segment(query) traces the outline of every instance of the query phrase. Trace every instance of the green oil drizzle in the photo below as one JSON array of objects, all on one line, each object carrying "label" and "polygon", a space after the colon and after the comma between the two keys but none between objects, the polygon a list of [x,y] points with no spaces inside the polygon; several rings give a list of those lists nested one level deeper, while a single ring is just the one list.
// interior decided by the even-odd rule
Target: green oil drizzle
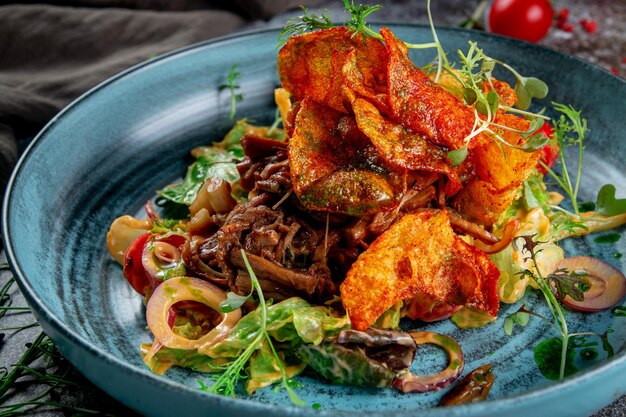
[{"label": "green oil drizzle", "polygon": [[621,235],[618,233],[610,233],[608,234],[602,235],[595,238],[593,242],[600,243],[614,243],[621,239]]},{"label": "green oil drizzle", "polygon": [[626,306],[618,306],[611,309],[611,315],[614,317],[626,317]]},{"label": "green oil drizzle", "polygon": [[[562,340],[557,338],[551,338],[543,341],[534,348],[534,359],[544,377],[551,380],[559,380],[561,356]],[[574,364],[574,355],[575,353],[573,349],[568,348],[565,361],[565,377],[574,374],[577,370]]]},{"label": "green oil drizzle", "polygon": [[597,349],[591,348],[585,348],[580,351],[580,355],[581,359],[587,361],[596,359],[599,355],[599,353]]}]

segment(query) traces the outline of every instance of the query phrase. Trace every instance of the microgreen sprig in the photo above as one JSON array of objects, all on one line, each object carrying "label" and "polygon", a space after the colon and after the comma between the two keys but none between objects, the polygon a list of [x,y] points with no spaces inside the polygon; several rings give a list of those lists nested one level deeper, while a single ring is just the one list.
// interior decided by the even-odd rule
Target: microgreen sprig
[{"label": "microgreen sprig", "polygon": [[230,92],[230,103],[229,120],[233,120],[235,116],[236,112],[236,103],[243,100],[243,95],[236,91],[241,87],[237,84],[240,74],[237,70],[237,64],[234,64],[226,76],[225,81],[220,87],[220,89],[228,89]]},{"label": "microgreen sprig", "polygon": [[[569,105],[553,102],[553,106],[556,111],[560,113],[560,117],[553,120],[554,136],[561,151],[558,159],[561,169],[561,174],[558,174],[544,163],[540,161],[541,165],[565,192],[571,201],[575,215],[579,215],[580,212],[577,198],[582,175],[584,141],[587,130],[587,123],[586,119],[581,117],[581,113]],[[565,160],[563,149],[573,146],[578,147],[578,165],[574,179],[572,178]]]},{"label": "microgreen sprig", "polygon": [[[438,58],[438,67],[435,82],[439,77],[440,73],[445,70],[462,88],[464,103],[469,106],[474,106],[474,114],[475,120],[471,132],[464,138],[465,148],[454,150],[448,154],[452,167],[461,164],[467,155],[467,148],[471,140],[480,134],[486,134],[501,145],[532,153],[544,146],[549,139],[537,132],[548,117],[526,111],[531,98],[543,98],[547,93],[547,86],[541,81],[533,77],[524,77],[509,65],[486,55],[476,42],[469,42],[469,50],[465,53],[459,50],[458,55],[461,66],[458,70],[451,66],[443,54],[439,51]],[[492,73],[496,65],[500,65],[513,73],[517,80],[516,89],[524,92],[524,108],[507,106],[497,93],[492,81],[493,77]],[[499,109],[509,112],[520,114],[531,120],[528,129],[523,131],[494,122]],[[513,131],[528,140],[522,145],[514,145],[506,141],[501,135],[501,131]],[[489,91],[485,91],[484,85],[490,85]],[[436,32],[433,25],[432,28],[435,37]]]}]

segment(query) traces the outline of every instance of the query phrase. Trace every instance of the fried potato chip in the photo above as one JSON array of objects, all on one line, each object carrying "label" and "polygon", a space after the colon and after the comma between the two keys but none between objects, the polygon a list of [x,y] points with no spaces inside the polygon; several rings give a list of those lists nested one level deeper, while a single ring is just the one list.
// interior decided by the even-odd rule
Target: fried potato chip
[{"label": "fried potato chip", "polygon": [[341,96],[334,93],[341,90],[340,86],[333,86],[333,80],[340,76],[347,58],[346,54],[354,49],[356,63],[363,85],[375,91],[385,91],[387,54],[384,46],[379,40],[357,36],[352,37],[352,33],[347,27],[337,27],[330,29],[317,31],[292,37],[278,53],[278,72],[283,88],[291,93],[293,100],[300,101],[306,97],[328,105],[338,111],[347,112],[341,103]]},{"label": "fried potato chip", "polygon": [[289,161],[294,192],[305,206],[310,209],[357,215],[394,208],[399,202],[406,189],[406,170],[392,169],[378,154],[375,147],[371,143],[359,130],[353,117],[341,113],[307,98],[300,102],[300,109],[295,121],[295,129],[289,143]]},{"label": "fried potato chip", "polygon": [[454,195],[462,186],[456,169],[450,166],[446,153],[439,147],[430,143],[420,135],[411,131],[399,124],[393,123],[385,119],[374,105],[363,99],[355,99],[352,106],[359,129],[371,140],[381,156],[389,163],[396,166],[414,171],[426,171],[444,174],[448,177],[448,183],[445,190],[448,195]]},{"label": "fried potato chip", "polygon": [[[350,103],[357,97],[362,97],[373,103],[380,112],[387,114],[389,113],[388,95],[386,91],[386,86],[384,91],[380,91],[373,88],[367,84],[367,80],[359,70],[356,57],[356,53],[354,51],[347,55],[346,60],[343,65],[341,76],[337,78],[341,80],[342,90],[344,98],[348,99],[348,104],[347,108],[351,109]],[[346,95],[346,90],[350,92]]]},{"label": "fried potato chip", "polygon": [[[542,151],[527,152],[507,146],[483,135],[476,141],[476,145],[470,152],[476,173],[481,180],[488,182],[498,191],[517,187],[527,179],[537,164]],[[495,123],[517,130],[527,131],[529,125],[528,121],[515,115],[499,112],[495,119]],[[497,132],[509,143],[516,146],[522,145],[525,140],[520,134],[510,130],[501,129]]]},{"label": "fried potato chip", "polygon": [[517,95],[514,89],[506,82],[492,78],[491,77],[490,83],[485,83],[485,92],[489,92],[493,89],[498,94],[500,98],[507,106],[512,107],[516,103],[517,99]]},{"label": "fried potato chip", "polygon": [[340,288],[343,304],[347,311],[354,329],[366,330],[387,310],[398,301],[412,298],[419,293],[427,295],[436,301],[457,305],[468,305],[496,316],[499,306],[496,290],[499,272],[487,255],[465,243],[453,232],[446,211],[428,210],[405,216],[374,241],[352,266]]},{"label": "fried potato chip", "polygon": [[388,54],[387,81],[390,107],[395,120],[413,131],[423,135],[427,139],[434,143],[452,149],[458,149],[465,146],[464,139],[471,132],[474,122],[474,114],[471,108],[466,106],[452,95],[429,79],[424,73],[414,66],[408,56],[408,51],[406,45],[397,39],[388,28],[382,28],[380,32],[384,39]]},{"label": "fried potato chip", "polygon": [[459,212],[459,214],[468,220],[488,227],[492,226],[518,195],[518,187],[514,186],[498,191],[489,182],[483,181],[477,178],[473,178],[467,182],[461,190],[455,197],[452,203],[452,207]]}]

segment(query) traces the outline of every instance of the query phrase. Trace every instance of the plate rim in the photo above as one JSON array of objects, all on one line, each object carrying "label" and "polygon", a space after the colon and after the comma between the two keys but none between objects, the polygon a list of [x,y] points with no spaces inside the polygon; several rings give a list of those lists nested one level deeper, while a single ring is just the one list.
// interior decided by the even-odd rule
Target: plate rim
[{"label": "plate rim", "polygon": [[[21,291],[37,317],[45,319],[45,324],[42,328],[50,327],[57,334],[78,345],[90,355],[94,355],[120,370],[149,377],[151,385],[168,390],[183,390],[203,401],[225,402],[233,403],[245,411],[265,412],[278,410],[283,415],[296,415],[301,416],[310,414],[327,416],[364,414],[371,416],[389,416],[418,410],[426,416],[476,416],[480,410],[496,413],[503,411],[509,411],[522,401],[532,405],[534,401],[544,401],[589,379],[594,379],[612,369],[623,367],[626,371],[626,350],[586,371],[556,383],[532,388],[505,398],[447,408],[440,407],[391,410],[314,410],[297,408],[290,404],[280,405],[262,403],[246,397],[229,398],[204,392],[157,375],[114,356],[106,350],[100,349],[90,344],[88,339],[74,332],[54,314],[37,293],[19,264],[10,238],[9,211],[14,188],[23,166],[59,119],[93,95],[109,85],[125,77],[152,65],[157,65],[170,58],[179,57],[198,49],[208,48],[244,38],[279,32],[280,28],[265,28],[248,30],[201,41],[175,49],[131,66],[100,82],[73,100],[62,109],[41,129],[24,150],[12,172],[5,189],[2,204],[2,238],[7,261]],[[438,32],[474,33],[479,37],[493,38],[497,41],[533,49],[541,49],[567,61],[574,61],[592,71],[600,71],[626,85],[626,79],[618,77],[603,67],[575,56],[541,45],[526,42],[499,35],[460,28],[440,26]],[[428,25],[419,23],[372,22],[372,26],[379,27],[383,26],[428,29]],[[624,394],[617,395],[613,392],[611,398],[616,399]]]}]

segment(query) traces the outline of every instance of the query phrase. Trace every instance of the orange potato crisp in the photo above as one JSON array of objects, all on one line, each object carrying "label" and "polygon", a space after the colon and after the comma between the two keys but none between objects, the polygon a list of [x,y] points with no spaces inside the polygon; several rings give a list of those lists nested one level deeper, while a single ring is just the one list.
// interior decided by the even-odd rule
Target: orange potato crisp
[{"label": "orange potato crisp", "polygon": [[398,301],[410,299],[420,292],[438,301],[456,305],[468,305],[496,317],[499,305],[496,288],[500,273],[486,254],[461,240],[452,230],[446,210],[427,210],[407,215],[374,241],[352,266],[340,288],[342,300],[354,329],[363,330],[369,328],[381,315]]}]

